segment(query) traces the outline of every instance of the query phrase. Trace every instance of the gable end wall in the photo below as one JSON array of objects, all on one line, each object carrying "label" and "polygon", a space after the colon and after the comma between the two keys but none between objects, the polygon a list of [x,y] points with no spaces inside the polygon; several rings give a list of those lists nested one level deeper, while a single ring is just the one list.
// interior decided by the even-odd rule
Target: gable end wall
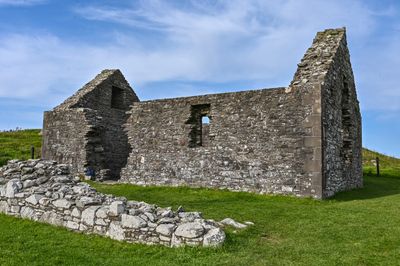
[{"label": "gable end wall", "polygon": [[361,116],[350,59],[346,41],[346,36],[344,36],[340,43],[335,56],[325,80],[322,91],[323,129],[323,153],[324,163],[323,167],[324,175],[324,197],[329,197],[338,192],[363,187],[362,170],[362,147],[361,124]]}]

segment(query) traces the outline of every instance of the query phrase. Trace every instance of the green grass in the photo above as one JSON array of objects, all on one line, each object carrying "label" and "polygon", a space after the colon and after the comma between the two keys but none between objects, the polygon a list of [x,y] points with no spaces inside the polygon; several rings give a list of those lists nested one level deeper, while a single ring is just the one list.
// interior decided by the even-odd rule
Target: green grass
[{"label": "green grass", "polygon": [[[269,196],[204,189],[153,187],[141,187],[130,185],[109,185],[92,183],[99,191],[157,204],[161,206],[172,206],[176,209],[180,204],[187,210],[201,211],[206,218],[220,219],[230,217],[240,221],[253,221],[255,225],[247,229],[236,232],[230,228],[227,232],[227,240],[223,247],[216,249],[194,248],[172,248],[123,243],[99,236],[87,235],[70,232],[65,229],[6,216],[0,214],[0,265],[176,265],[400,265],[400,171],[398,167],[398,159],[387,158],[380,155],[383,177],[376,177],[372,171],[373,165],[365,165],[365,188],[337,194],[333,199],[321,201],[280,196]],[[368,156],[375,156],[372,151]]]},{"label": "green grass", "polygon": [[226,217],[231,217],[239,221],[253,221],[255,226],[235,233],[232,229],[228,230],[226,243],[221,249],[185,248],[172,249],[163,247],[120,243],[103,237],[82,235],[51,226],[0,215],[0,265],[53,265],[57,264],[78,265],[241,265],[397,265],[400,260],[400,178],[366,176],[364,189],[340,193],[333,199],[325,201],[278,196],[268,196],[203,189],[152,187],[141,187],[130,185],[115,185],[93,184],[100,191],[128,197],[129,199],[140,200],[176,208],[182,204],[186,210],[198,210],[203,212],[205,217],[219,220]]},{"label": "green grass", "polygon": [[368,149],[364,148],[362,153],[363,159],[363,167],[364,175],[369,175],[376,174],[376,157],[379,157],[380,171],[381,176],[388,176],[386,177],[395,176],[400,176],[398,173],[400,173],[400,159],[382,154],[379,153]]},{"label": "green grass", "polygon": [[9,160],[18,158],[19,159],[29,159],[31,155],[30,150],[32,144],[35,148],[35,156],[40,157],[41,140],[40,131],[39,129],[30,129],[28,130],[17,131],[11,132],[0,132],[0,166],[5,164]]}]

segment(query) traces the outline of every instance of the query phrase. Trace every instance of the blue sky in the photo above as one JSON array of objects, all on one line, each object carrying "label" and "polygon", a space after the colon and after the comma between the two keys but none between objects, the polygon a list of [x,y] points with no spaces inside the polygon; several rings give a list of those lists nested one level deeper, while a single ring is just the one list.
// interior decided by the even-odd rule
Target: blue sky
[{"label": "blue sky", "polygon": [[119,68],[142,100],[193,95],[289,85],[299,61],[310,44],[316,32],[324,29],[346,26],[351,56],[363,118],[363,146],[400,157],[400,91],[398,79],[400,75],[400,1],[302,0],[275,0],[183,1],[131,0],[122,1],[30,0],[0,0],[0,129],[22,128],[40,128],[42,124],[42,112],[56,106],[105,68]]}]

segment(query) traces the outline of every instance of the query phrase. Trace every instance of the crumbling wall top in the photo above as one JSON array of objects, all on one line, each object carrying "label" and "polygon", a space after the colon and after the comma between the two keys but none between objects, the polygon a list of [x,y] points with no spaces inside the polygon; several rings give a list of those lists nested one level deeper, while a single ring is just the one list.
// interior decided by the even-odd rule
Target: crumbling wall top
[{"label": "crumbling wall top", "polygon": [[290,85],[290,87],[304,85],[314,83],[320,83],[324,81],[324,78],[333,62],[336,53],[338,48],[342,42],[346,42],[346,28],[339,28],[337,29],[328,29],[317,33],[316,37],[314,38],[312,46],[308,49],[298,66],[298,68]]},{"label": "crumbling wall top", "polygon": [[86,84],[73,95],[65,100],[63,103],[53,109],[54,111],[58,111],[73,108],[85,108],[85,102],[87,102],[90,94],[94,92],[97,89],[103,89],[102,84],[109,83],[107,87],[110,87],[115,84],[118,84],[118,87],[128,92],[130,98],[134,101],[139,101],[139,99],[119,69],[105,69],[92,80]]}]

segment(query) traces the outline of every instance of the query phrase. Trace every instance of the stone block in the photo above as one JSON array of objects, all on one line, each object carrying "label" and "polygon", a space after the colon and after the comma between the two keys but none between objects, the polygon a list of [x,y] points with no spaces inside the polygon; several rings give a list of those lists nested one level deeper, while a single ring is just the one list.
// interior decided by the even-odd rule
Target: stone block
[{"label": "stone block", "polygon": [[147,222],[138,216],[134,216],[126,214],[122,214],[121,217],[121,223],[122,227],[127,228],[138,229],[146,226],[147,224]]},{"label": "stone block", "polygon": [[91,197],[85,196],[83,196],[81,197],[75,201],[76,206],[82,209],[87,207],[88,206],[97,205],[101,204],[101,201],[98,199]]},{"label": "stone block", "polygon": [[96,211],[101,207],[99,206],[91,206],[82,211],[81,220],[85,225],[92,226],[94,225],[95,217],[95,215]]},{"label": "stone block", "polygon": [[125,232],[121,225],[120,226],[119,222],[111,222],[107,234],[110,238],[121,241],[125,239]]},{"label": "stone block", "polygon": [[110,204],[109,209],[108,215],[111,216],[117,216],[121,214],[125,211],[125,203],[121,201],[115,201]]},{"label": "stone block", "polygon": [[23,186],[22,182],[18,179],[13,179],[9,181],[8,182],[6,186],[5,196],[8,198],[14,198],[17,193],[21,190]]},{"label": "stone block", "polygon": [[79,230],[79,223],[71,221],[67,221],[66,223],[66,227],[73,230]]},{"label": "stone block", "polygon": [[72,217],[81,218],[81,211],[77,208],[76,207],[74,208],[73,209],[71,213]]},{"label": "stone block", "polygon": [[176,225],[174,224],[161,224],[156,227],[156,232],[164,236],[171,236],[174,231],[174,230],[176,227]]},{"label": "stone block", "polygon": [[200,223],[196,222],[188,222],[190,223],[185,223],[181,224],[177,227],[175,231],[175,235],[178,237],[189,238],[196,238],[200,236],[204,233],[204,228]]},{"label": "stone block", "polygon": [[52,204],[53,205],[57,208],[64,209],[69,209],[73,204],[73,203],[65,199],[60,199],[53,201]]},{"label": "stone block", "polygon": [[5,201],[0,201],[0,213],[8,213],[9,211],[9,206],[7,202]]},{"label": "stone block", "polygon": [[37,194],[34,194],[25,199],[26,202],[31,204],[33,205],[37,205],[39,203],[40,199],[41,199],[45,196]]},{"label": "stone block", "polygon": [[108,217],[109,208],[107,207],[102,207],[98,209],[96,213],[96,217],[104,219]]}]

